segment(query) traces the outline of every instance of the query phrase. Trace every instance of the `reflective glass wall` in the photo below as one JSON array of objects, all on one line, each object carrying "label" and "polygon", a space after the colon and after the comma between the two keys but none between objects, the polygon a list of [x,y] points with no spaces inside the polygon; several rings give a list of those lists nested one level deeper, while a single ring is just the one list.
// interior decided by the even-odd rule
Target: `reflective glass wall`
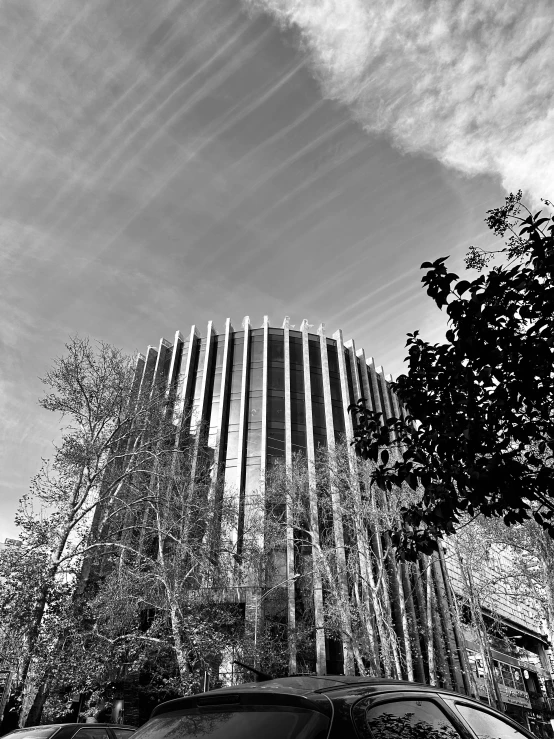
[{"label": "reflective glass wall", "polygon": [[262,489],[267,470],[274,464],[290,464],[295,453],[300,451],[310,460],[320,447],[326,447],[352,435],[351,419],[347,411],[348,406],[363,396],[370,407],[389,415],[398,410],[382,371],[366,358],[363,350],[357,351],[353,342],[344,342],[341,330],[327,337],[323,324],[316,332],[305,320],[299,330],[291,327],[286,318],[281,328],[271,327],[266,317],[261,326],[253,326],[246,317],[237,331],[227,319],[224,332],[217,332],[211,322],[203,332],[194,326],[186,336],[177,332],[173,344],[163,339],[158,349],[149,346],[147,355],[138,364],[140,392],[146,392],[154,385],[165,385],[176,390],[175,415],[182,418],[186,434],[201,435],[197,450],[213,462],[213,476],[223,480],[228,495],[237,495],[237,505],[252,492]]}]

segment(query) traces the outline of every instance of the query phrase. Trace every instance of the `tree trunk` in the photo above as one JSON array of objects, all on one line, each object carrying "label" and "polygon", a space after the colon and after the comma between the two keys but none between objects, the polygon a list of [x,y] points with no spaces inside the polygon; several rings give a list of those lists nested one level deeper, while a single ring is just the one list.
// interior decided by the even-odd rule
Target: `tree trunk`
[{"label": "tree trunk", "polygon": [[425,682],[425,674],[419,639],[418,625],[409,575],[409,571],[406,562],[402,561],[399,566],[402,579],[404,595],[406,603],[407,618],[409,622],[407,632],[413,657],[414,676],[417,681],[423,683]]},{"label": "tree trunk", "polygon": [[425,574],[426,590],[426,622],[427,650],[430,684],[433,686],[437,685],[437,677],[434,646],[435,648],[433,617],[433,588],[432,577],[429,566],[428,557],[423,555],[422,562]]},{"label": "tree trunk", "polygon": [[420,627],[421,641],[423,645],[422,655],[424,660],[424,666],[427,672],[426,679],[431,685],[436,685],[436,677],[434,665],[433,645],[429,638],[430,631],[429,626],[430,609],[427,608],[428,600],[424,592],[424,587],[422,583],[422,573],[425,571],[421,554],[419,560],[413,567],[412,572]]},{"label": "tree trunk", "polygon": [[458,692],[462,693],[466,692],[464,683],[461,672],[453,629],[453,617],[448,600],[439,559],[436,554],[432,554],[430,558],[431,560],[436,592],[438,608],[444,636],[444,642],[446,649],[446,655],[449,667],[450,674],[453,681],[453,688]]},{"label": "tree trunk", "polygon": [[455,643],[461,668],[461,676],[465,693],[478,699],[478,694],[471,679],[472,673],[468,658],[465,640],[459,625],[459,617],[455,594],[453,592],[442,547],[440,545],[438,550],[440,566],[445,593],[451,618],[454,635]]},{"label": "tree trunk", "polygon": [[171,630],[173,638],[176,657],[181,683],[182,690],[186,693],[188,686],[188,680],[190,675],[190,671],[187,662],[185,649],[182,638],[182,627],[181,620],[178,613],[178,608],[175,602],[170,601]]},{"label": "tree trunk", "polygon": [[401,575],[398,563],[396,561],[389,534],[386,531],[383,535],[386,549],[386,559],[388,567],[389,579],[391,586],[395,618],[396,631],[401,647],[401,651],[406,668],[406,678],[410,681],[414,680],[413,666],[411,648],[409,637],[409,630],[406,613],[406,608],[405,597]]}]

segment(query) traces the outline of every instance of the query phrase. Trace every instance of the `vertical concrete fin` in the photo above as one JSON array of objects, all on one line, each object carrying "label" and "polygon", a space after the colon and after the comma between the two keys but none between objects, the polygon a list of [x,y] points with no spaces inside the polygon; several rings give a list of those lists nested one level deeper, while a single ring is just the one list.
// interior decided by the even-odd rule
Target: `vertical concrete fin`
[{"label": "vertical concrete fin", "polygon": [[217,426],[214,459],[214,470],[217,476],[224,461],[222,456],[223,452],[222,438],[223,426],[226,420],[226,410],[229,404],[230,388],[231,357],[232,355],[232,340],[234,331],[230,318],[227,318],[225,324],[224,344],[220,393],[220,400],[218,412]]},{"label": "vertical concrete fin", "polygon": [[191,394],[192,384],[194,377],[194,362],[198,348],[198,344],[200,337],[197,327],[192,325],[189,335],[188,346],[182,357],[177,382],[175,410],[174,411],[174,423],[180,428],[186,423],[189,408],[191,404]]},{"label": "vertical concrete fin", "polygon": [[[297,670],[296,612],[295,583],[293,579],[295,574],[294,547],[294,521],[291,497],[287,494],[285,504],[286,526],[286,551],[287,605],[287,629],[289,653],[289,674],[294,674]],[[285,464],[288,475],[292,474],[292,431],[290,365],[290,321],[288,315],[283,322],[284,360],[285,384]]]},{"label": "vertical concrete fin", "polygon": [[319,327],[317,332],[320,339],[320,347],[322,371],[323,388],[324,398],[324,406],[326,427],[327,443],[329,452],[333,452],[335,448],[335,437],[331,391],[327,345],[327,338],[324,324],[322,323]]},{"label": "vertical concrete fin", "polygon": [[365,407],[372,410],[373,408],[372,396],[366,358],[364,348],[357,350],[357,355],[359,359],[361,382],[362,384],[363,396],[365,400]]},{"label": "vertical concrete fin", "polygon": [[370,356],[367,361],[368,374],[373,396],[374,410],[375,412],[383,414],[383,409],[380,397],[379,386],[379,381],[376,370],[374,359]]},{"label": "vertical concrete fin", "polygon": [[194,442],[193,463],[192,461],[191,477],[193,485],[199,470],[202,461],[203,447],[205,443],[207,432],[206,424],[209,423],[208,412],[208,397],[207,389],[210,385],[210,378],[215,352],[215,340],[216,332],[212,321],[209,321],[207,326],[206,339],[206,343],[202,373],[198,406],[196,410],[196,418],[191,419],[191,422],[194,427],[196,434]]},{"label": "vertical concrete fin", "polygon": [[139,388],[138,399],[140,403],[144,402],[150,395],[158,354],[157,350],[153,346],[149,345],[147,349],[146,358]]},{"label": "vertical concrete fin", "polygon": [[391,418],[393,415],[391,399],[389,391],[390,390],[386,381],[384,371],[382,365],[377,368],[377,375],[380,383],[383,402],[384,408],[383,407],[384,417],[385,420]]},{"label": "vertical concrete fin", "polygon": [[172,354],[169,367],[166,389],[166,397],[170,395],[176,384],[181,358],[183,343],[184,339],[180,331],[178,329],[175,334],[172,350]]},{"label": "vertical concrete fin", "polygon": [[[242,322],[242,326],[244,330],[244,341],[242,367],[241,389],[238,442],[237,465],[237,488],[240,501],[244,495],[245,477],[245,462],[247,434],[247,420],[246,416],[248,396],[249,366],[251,325],[249,316],[245,316]],[[239,521],[239,530],[243,527],[244,521]],[[238,546],[238,538],[236,542]]]},{"label": "vertical concrete fin", "polygon": [[301,324],[303,359],[307,446],[308,477],[309,511],[310,518],[309,525],[312,542],[314,617],[316,633],[316,675],[326,675],[326,657],[323,600],[323,587],[320,569],[320,549],[319,518],[317,502],[317,494],[315,464],[315,450],[313,430],[313,418],[309,353],[309,325],[305,318]]},{"label": "vertical concrete fin", "polygon": [[264,315],[263,326],[263,354],[262,385],[262,409],[261,452],[261,474],[260,474],[262,489],[260,492],[263,494],[265,487],[265,475],[267,463],[267,427],[268,405],[268,361],[269,339],[269,317]]},{"label": "vertical concrete fin", "polygon": [[342,400],[343,411],[347,442],[350,443],[353,439],[353,428],[352,417],[348,410],[350,403],[348,383],[347,372],[345,357],[345,350],[342,331],[339,330],[332,334],[337,343],[337,350]]}]

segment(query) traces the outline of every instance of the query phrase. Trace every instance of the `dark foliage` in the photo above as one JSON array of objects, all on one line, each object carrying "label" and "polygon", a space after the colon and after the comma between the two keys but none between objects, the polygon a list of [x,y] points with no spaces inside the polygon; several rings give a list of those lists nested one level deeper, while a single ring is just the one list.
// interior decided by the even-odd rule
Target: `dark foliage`
[{"label": "dark foliage", "polygon": [[[498,250],[503,262],[473,280],[462,280],[446,268],[447,256],[421,265],[426,272],[422,280],[431,299],[448,314],[449,324],[445,344],[428,344],[416,332],[408,335],[408,373],[399,377],[393,388],[408,412],[407,419],[391,419],[383,426],[379,415],[365,409],[362,401],[351,408],[356,420],[355,446],[359,456],[376,461],[375,481],[384,491],[405,483],[422,494],[418,502],[403,510],[403,523],[393,534],[393,541],[412,560],[418,551],[429,552],[436,548],[437,539],[453,532],[462,513],[501,517],[508,526],[532,517],[554,537],[554,471],[552,464],[554,445],[553,382],[554,330],[554,219],[524,208],[520,193],[508,197],[504,206],[488,212],[487,224],[496,235],[509,238],[505,248]],[[494,255],[472,248],[465,263],[481,270]],[[390,455],[383,447],[392,444],[399,452]]]}]

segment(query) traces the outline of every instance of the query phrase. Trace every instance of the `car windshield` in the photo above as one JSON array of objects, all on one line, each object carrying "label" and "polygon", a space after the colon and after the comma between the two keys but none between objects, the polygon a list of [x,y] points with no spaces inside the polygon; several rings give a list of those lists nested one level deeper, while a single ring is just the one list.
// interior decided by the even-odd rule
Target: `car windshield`
[{"label": "car windshield", "polygon": [[329,719],[324,714],[302,708],[273,706],[269,707],[253,705],[235,710],[193,710],[160,715],[153,718],[142,727],[133,735],[133,739],[185,739],[189,737],[197,739],[244,739],[252,737],[263,737],[263,739],[325,739],[329,723]]},{"label": "car windshield", "polygon": [[14,731],[5,736],[4,739],[8,739],[9,737],[13,737],[13,739],[49,739],[60,727],[57,725],[53,726],[49,726],[31,727]]}]

